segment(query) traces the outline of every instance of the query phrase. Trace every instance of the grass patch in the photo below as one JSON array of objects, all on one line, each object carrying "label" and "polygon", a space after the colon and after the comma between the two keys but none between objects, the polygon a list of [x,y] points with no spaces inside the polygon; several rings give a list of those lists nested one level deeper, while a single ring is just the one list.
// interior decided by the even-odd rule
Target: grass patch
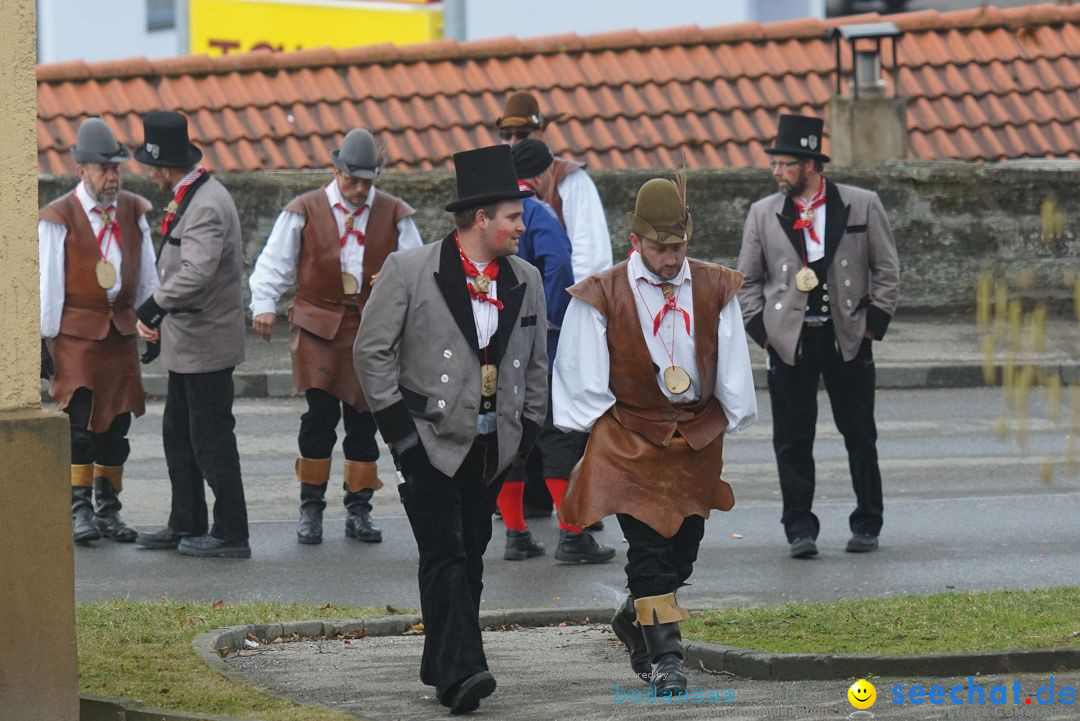
[{"label": "grass patch", "polygon": [[841,653],[893,655],[1049,648],[1080,646],[1080,587],[1064,587],[1029,591],[1009,591],[974,593],[944,593],[927,597],[910,596],[873,600],[806,604],[701,612],[682,625],[685,638],[768,652]]},{"label": "grass patch", "polygon": [[84,604],[77,606],[77,630],[80,680],[80,690],[84,693],[143,701],[150,706],[182,711],[250,717],[271,721],[346,721],[354,717],[332,710],[309,707],[282,700],[253,687],[228,680],[209,668],[194,652],[191,642],[197,634],[227,626],[290,621],[352,619],[385,615],[385,611],[372,608],[323,608],[310,605],[281,603],[225,604],[215,608],[211,604],[117,600]]}]

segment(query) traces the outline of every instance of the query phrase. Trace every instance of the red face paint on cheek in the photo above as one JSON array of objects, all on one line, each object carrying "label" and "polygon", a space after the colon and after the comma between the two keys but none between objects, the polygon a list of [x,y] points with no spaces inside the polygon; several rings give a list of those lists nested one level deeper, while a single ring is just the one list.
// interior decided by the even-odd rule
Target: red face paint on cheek
[{"label": "red face paint on cheek", "polygon": [[495,234],[494,241],[498,247],[504,247],[508,245],[512,236],[511,230],[500,230]]}]

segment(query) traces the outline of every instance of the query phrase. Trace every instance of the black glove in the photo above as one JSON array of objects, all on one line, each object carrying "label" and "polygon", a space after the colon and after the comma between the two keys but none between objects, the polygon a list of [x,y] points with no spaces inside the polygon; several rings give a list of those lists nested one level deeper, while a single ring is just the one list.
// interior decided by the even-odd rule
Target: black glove
[{"label": "black glove", "polygon": [[47,346],[45,339],[41,339],[40,354],[40,378],[45,379],[51,378],[55,373],[55,365]]},{"label": "black glove", "polygon": [[157,359],[160,354],[161,346],[160,340],[157,342],[146,342],[146,350],[140,357],[141,364],[148,364]]},{"label": "black glove", "polygon": [[426,472],[431,468],[430,462],[427,456],[426,452],[421,443],[418,441],[400,454],[394,454],[396,464],[399,470],[406,478]]}]

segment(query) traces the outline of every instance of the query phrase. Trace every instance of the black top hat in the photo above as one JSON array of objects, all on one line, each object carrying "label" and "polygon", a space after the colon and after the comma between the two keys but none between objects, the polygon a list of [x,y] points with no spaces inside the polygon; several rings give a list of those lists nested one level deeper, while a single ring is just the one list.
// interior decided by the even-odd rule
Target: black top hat
[{"label": "black top hat", "polygon": [[520,190],[512,157],[510,145],[495,145],[457,153],[453,157],[456,173],[458,198],[445,206],[445,211],[454,212],[484,206],[502,201],[520,199],[534,195],[531,190]]},{"label": "black top hat", "polygon": [[831,158],[820,151],[823,143],[823,134],[824,120],[815,117],[796,115],[780,115],[777,135],[773,148],[764,149],[766,153],[799,156],[816,158],[824,162],[829,162]]},{"label": "black top hat", "polygon": [[189,167],[195,165],[202,157],[202,152],[188,141],[188,125],[186,117],[179,113],[170,111],[154,111],[143,117],[144,143],[134,151],[136,160],[146,165],[172,167]]}]

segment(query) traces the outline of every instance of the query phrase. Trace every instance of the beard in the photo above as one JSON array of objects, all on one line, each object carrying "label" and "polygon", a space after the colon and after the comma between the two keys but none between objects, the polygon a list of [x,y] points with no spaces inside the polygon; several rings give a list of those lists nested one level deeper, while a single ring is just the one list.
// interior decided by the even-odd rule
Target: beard
[{"label": "beard", "polygon": [[783,181],[779,181],[778,185],[778,189],[781,194],[788,197],[797,197],[802,195],[806,188],[807,184],[807,176],[804,168],[800,168],[799,173],[795,180],[790,183]]},{"label": "beard", "polygon": [[83,181],[88,193],[95,201],[99,206],[105,206],[114,204],[120,191],[120,182],[114,186],[107,189],[103,187],[98,189]]}]

